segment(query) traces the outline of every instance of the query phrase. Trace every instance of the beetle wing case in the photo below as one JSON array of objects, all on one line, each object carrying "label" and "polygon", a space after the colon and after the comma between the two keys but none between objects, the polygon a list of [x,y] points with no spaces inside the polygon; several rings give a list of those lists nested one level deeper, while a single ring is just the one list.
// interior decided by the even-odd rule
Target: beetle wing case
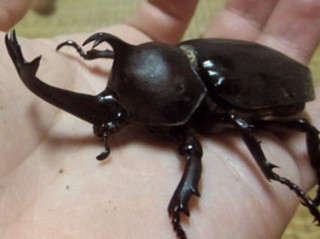
[{"label": "beetle wing case", "polygon": [[310,70],[307,67],[277,51],[262,45],[255,43],[238,40],[220,39],[200,39],[183,42],[179,45],[188,55],[193,65],[201,75],[208,89],[209,94],[217,101],[221,101],[225,104],[232,108],[237,108],[245,110],[262,109],[273,109],[276,107],[296,105],[302,105],[306,102],[314,99],[314,92]]}]

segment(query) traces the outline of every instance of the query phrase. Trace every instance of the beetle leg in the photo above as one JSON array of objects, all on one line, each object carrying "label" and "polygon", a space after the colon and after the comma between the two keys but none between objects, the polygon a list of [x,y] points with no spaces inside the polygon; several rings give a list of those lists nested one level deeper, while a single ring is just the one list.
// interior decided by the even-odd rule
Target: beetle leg
[{"label": "beetle leg", "polygon": [[99,160],[103,160],[107,158],[110,152],[109,143],[108,145],[108,140],[110,133],[109,129],[106,125],[102,124],[104,125],[95,125],[93,126],[94,134],[100,138],[104,144],[105,150],[96,157]]},{"label": "beetle leg", "polygon": [[108,41],[109,36],[111,36],[111,38],[114,38],[114,36],[112,36],[109,34],[102,32],[97,32],[99,33],[95,33],[89,37],[84,41],[83,45],[86,45],[91,42],[94,41],[93,46],[93,48],[97,46],[103,42],[104,41]]},{"label": "beetle leg", "polygon": [[201,173],[201,168],[202,148],[200,143],[193,135],[188,135],[183,138],[179,150],[181,155],[185,156],[187,161],[183,175],[170,201],[168,208],[169,215],[172,220],[173,228],[176,232],[178,237],[181,239],[187,239],[186,235],[180,224],[180,212],[182,212],[189,217],[189,212],[188,203],[192,195],[200,196],[198,188],[198,185]]},{"label": "beetle leg", "polygon": [[83,59],[88,60],[92,60],[100,58],[109,58],[113,59],[114,57],[114,52],[110,50],[103,50],[103,51],[92,49],[86,52],[75,42],[72,40],[68,40],[66,41],[61,43],[56,47],[56,51],[59,51],[62,47],[66,46],[70,46],[76,49],[76,50]]},{"label": "beetle leg", "polygon": [[93,130],[95,135],[100,138],[104,145],[105,149],[102,153],[99,154],[96,158],[101,161],[107,158],[110,152],[109,143],[108,145],[109,136],[114,133],[118,132],[123,126],[122,122],[117,123],[119,122],[113,121],[115,122],[110,122],[106,124],[96,125],[93,126]]},{"label": "beetle leg", "polygon": [[[68,40],[59,44],[56,49],[57,51],[63,47],[66,46],[71,46],[76,49],[80,56],[87,60],[90,60],[100,58],[109,58],[113,59],[115,57],[115,53],[113,51],[109,50],[103,50],[103,51],[92,49],[88,51],[84,52],[82,48],[76,43],[72,40]],[[85,40],[83,44],[82,45],[84,46],[93,41],[94,41],[93,46],[92,48],[94,48],[100,44],[105,41],[109,43],[113,48],[121,46],[126,46],[128,45],[118,38],[110,34],[100,32],[94,34]]]},{"label": "beetle leg", "polygon": [[315,202],[307,196],[305,192],[299,188],[300,187],[289,180],[285,178],[280,176],[272,171],[276,166],[269,162],[266,158],[263,152],[259,142],[254,136],[252,132],[252,127],[246,122],[234,114],[229,112],[229,119],[235,127],[240,133],[249,150],[267,179],[277,181],[280,183],[286,185],[290,189],[295,192],[297,196],[301,199],[303,205],[307,207],[311,213],[315,218],[319,225],[320,223],[320,213]]},{"label": "beetle leg", "polygon": [[317,194],[314,200],[313,200],[316,205],[320,205],[320,154],[319,145],[320,147],[319,131],[313,126],[305,119],[301,118],[295,118],[297,119],[279,120],[256,120],[252,123],[257,127],[260,127],[267,130],[273,130],[289,129],[299,131],[306,133],[306,142],[308,153],[312,166],[316,172],[318,180],[318,185]]}]

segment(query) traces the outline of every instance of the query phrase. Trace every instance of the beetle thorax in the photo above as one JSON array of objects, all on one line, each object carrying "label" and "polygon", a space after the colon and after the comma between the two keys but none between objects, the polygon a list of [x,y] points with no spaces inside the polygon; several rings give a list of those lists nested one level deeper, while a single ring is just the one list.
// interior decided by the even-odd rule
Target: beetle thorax
[{"label": "beetle thorax", "polygon": [[154,44],[145,44],[138,46],[132,46],[124,53],[116,55],[112,71],[112,75],[108,85],[108,89],[115,94],[121,104],[127,111],[131,117],[149,124],[158,125],[179,125],[185,123],[190,117],[202,100],[205,94],[205,89],[202,82],[191,66],[187,58],[180,49],[173,46],[158,43]]}]

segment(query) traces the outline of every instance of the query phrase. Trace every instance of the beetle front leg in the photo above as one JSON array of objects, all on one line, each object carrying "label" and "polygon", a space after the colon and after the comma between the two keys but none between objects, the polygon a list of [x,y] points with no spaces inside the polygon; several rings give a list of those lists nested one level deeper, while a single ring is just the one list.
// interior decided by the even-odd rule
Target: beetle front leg
[{"label": "beetle front leg", "polygon": [[172,220],[173,228],[176,232],[178,237],[181,239],[187,239],[186,235],[180,224],[180,212],[182,212],[189,217],[189,212],[188,203],[192,195],[200,196],[198,186],[202,168],[201,164],[202,152],[202,148],[200,143],[195,137],[191,135],[187,135],[182,141],[179,150],[181,155],[185,156],[187,161],[183,175],[172,197],[168,207],[169,216],[170,216]]},{"label": "beetle front leg", "polygon": [[273,172],[273,168],[278,167],[269,162],[266,158],[259,142],[254,136],[252,132],[252,127],[246,122],[231,112],[229,115],[229,119],[240,133],[243,139],[250,151],[255,160],[266,177],[269,181],[273,180],[285,185],[290,189],[295,192],[297,196],[301,199],[303,205],[307,207],[311,213],[315,218],[319,225],[320,223],[320,213],[315,202],[310,198],[306,194],[303,190],[299,188],[300,187],[289,180]]},{"label": "beetle front leg", "polygon": [[99,161],[106,159],[109,156],[110,150],[108,142],[109,137],[110,133],[108,127],[106,127],[106,125],[102,124],[104,125],[94,125],[93,128],[94,134],[101,139],[104,145],[105,149],[105,150],[96,157]]},{"label": "beetle front leg", "polygon": [[62,47],[66,46],[70,46],[76,49],[76,50],[83,59],[88,60],[92,60],[100,58],[108,58],[113,59],[114,57],[114,52],[109,50],[101,50],[103,51],[92,49],[90,50],[85,52],[77,43],[72,40],[68,40],[66,41],[61,43],[56,47],[56,51],[59,51]]},{"label": "beetle front leg", "polygon": [[100,124],[96,124],[93,126],[93,130],[95,135],[100,138],[104,145],[105,149],[104,151],[97,156],[97,160],[101,161],[105,159],[109,156],[110,152],[109,144],[108,142],[110,135],[115,133],[119,131],[125,124],[124,122],[126,116],[124,115],[118,114],[112,121],[105,123]]},{"label": "beetle front leg", "polygon": [[[108,50],[101,50],[103,51],[92,49],[86,52],[84,52],[82,48],[75,42],[72,40],[68,40],[64,42],[59,44],[56,49],[57,51],[63,47],[66,46],[70,46],[74,48],[75,48],[80,55],[82,57],[86,60],[91,60],[99,58],[109,58],[113,59],[115,55],[114,51]],[[105,41],[109,43],[112,47],[119,45],[126,45],[123,41],[110,34],[100,32],[92,35],[88,38],[86,39],[82,45],[84,46],[93,41],[94,41],[93,46],[93,48]]]}]

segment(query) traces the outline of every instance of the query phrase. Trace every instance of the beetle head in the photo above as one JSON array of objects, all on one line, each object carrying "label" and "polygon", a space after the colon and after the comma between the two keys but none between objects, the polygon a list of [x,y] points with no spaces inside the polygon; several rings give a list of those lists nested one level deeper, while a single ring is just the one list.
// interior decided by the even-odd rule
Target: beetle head
[{"label": "beetle head", "polygon": [[161,43],[147,43],[135,46],[126,43],[119,39],[110,36],[107,41],[113,48],[115,52],[115,56],[111,74],[107,88],[115,97],[133,119],[149,124],[156,125],[180,125],[188,121],[190,117],[202,101],[206,93],[205,86],[197,74],[190,65],[190,63],[186,55],[177,47]]}]

